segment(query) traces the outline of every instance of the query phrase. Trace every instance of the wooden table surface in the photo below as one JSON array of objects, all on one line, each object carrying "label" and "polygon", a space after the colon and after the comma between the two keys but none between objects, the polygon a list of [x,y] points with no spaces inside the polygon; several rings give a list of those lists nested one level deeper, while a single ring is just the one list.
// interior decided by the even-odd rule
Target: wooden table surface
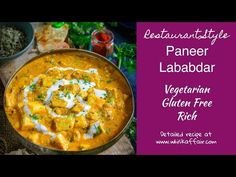
[{"label": "wooden table surface", "polygon": [[[18,68],[28,61],[33,57],[37,55],[38,54],[36,49],[34,48],[34,44],[31,48],[22,55],[16,59],[0,63],[0,78],[4,86],[5,86],[12,75],[17,69]],[[124,135],[117,143],[102,153],[100,154],[105,155],[126,155],[133,154],[135,153],[133,148],[128,138]],[[6,119],[5,115],[1,117],[1,119]],[[33,24],[34,26],[36,25],[34,24]]]}]

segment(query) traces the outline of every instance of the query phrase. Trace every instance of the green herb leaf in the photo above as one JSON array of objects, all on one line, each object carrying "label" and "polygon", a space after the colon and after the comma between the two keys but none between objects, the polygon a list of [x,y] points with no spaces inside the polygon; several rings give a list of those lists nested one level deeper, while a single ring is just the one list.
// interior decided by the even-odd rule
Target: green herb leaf
[{"label": "green herb leaf", "polygon": [[34,120],[38,120],[39,119],[39,115],[33,114],[35,115],[30,115],[30,117]]},{"label": "green herb leaf", "polygon": [[66,98],[71,99],[70,92],[68,90],[65,95],[65,97],[68,97]]},{"label": "green herb leaf", "polygon": [[102,133],[102,129],[100,125],[94,128],[96,128],[96,134],[94,134],[94,136],[98,135]]},{"label": "green herb leaf", "polygon": [[111,80],[107,80],[106,83],[111,83],[113,81]]},{"label": "green herb leaf", "polygon": [[107,102],[112,105],[116,104],[115,103],[115,99],[112,95],[111,97],[107,96]]},{"label": "green herb leaf", "polygon": [[83,79],[85,84],[89,83],[90,81],[90,80],[89,76],[85,75],[83,75],[82,78]]},{"label": "green herb leaf", "polygon": [[44,101],[44,96],[45,95],[41,94],[37,96],[37,99],[43,101]]},{"label": "green herb leaf", "polygon": [[29,87],[30,91],[34,91],[35,87],[36,89],[36,84],[31,84]]},{"label": "green herb leaf", "polygon": [[103,96],[105,99],[107,97],[107,93],[104,93]]},{"label": "green herb leaf", "polygon": [[124,43],[122,43],[118,45],[115,45],[115,54],[114,52],[113,57],[117,58],[118,62],[118,67],[121,68],[122,66],[130,72],[134,72],[136,69],[136,45],[134,44]]},{"label": "green herb leaf", "polygon": [[135,149],[136,147],[136,118],[134,117],[133,116],[132,121],[129,128],[126,132],[126,134],[129,138],[130,139],[132,144],[134,147]]},{"label": "green herb leaf", "polygon": [[69,22],[67,23],[69,26],[69,30],[68,37],[71,42],[72,40],[73,45],[78,48],[82,48],[87,49],[89,48],[89,46],[91,39],[91,33],[96,29],[100,29],[104,28],[104,23],[100,22]]}]

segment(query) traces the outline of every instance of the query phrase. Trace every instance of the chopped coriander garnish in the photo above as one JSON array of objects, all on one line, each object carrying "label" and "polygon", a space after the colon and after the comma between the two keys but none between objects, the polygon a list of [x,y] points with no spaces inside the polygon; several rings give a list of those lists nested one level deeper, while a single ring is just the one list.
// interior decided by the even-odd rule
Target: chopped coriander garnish
[{"label": "chopped coriander garnish", "polygon": [[113,105],[115,100],[113,99],[115,98],[111,97],[108,99],[108,103]]},{"label": "chopped coriander garnish", "polygon": [[65,97],[68,97],[66,98],[71,99],[70,92],[68,90],[65,95]]},{"label": "chopped coriander garnish", "polygon": [[36,88],[36,84],[31,84],[29,87],[30,91],[32,91]]},{"label": "chopped coriander garnish", "polygon": [[111,104],[112,105],[116,104],[115,103],[115,99],[111,92],[108,92],[107,95],[106,99],[107,97],[107,103]]},{"label": "chopped coriander garnish", "polygon": [[44,96],[45,95],[41,94],[37,96],[37,99],[43,101],[44,100]]},{"label": "chopped coriander garnish", "polygon": [[85,75],[83,75],[82,78],[83,79],[85,84],[89,82],[90,80],[89,76]]},{"label": "chopped coriander garnish", "polygon": [[67,88],[64,88],[63,91],[63,92],[65,95],[66,97],[70,92],[71,91]]},{"label": "chopped coriander garnish", "polygon": [[102,133],[102,129],[100,125],[98,126],[94,126],[95,130],[96,128],[96,133],[93,135],[96,136]]},{"label": "chopped coriander garnish", "polygon": [[105,99],[107,97],[107,93],[104,93],[103,96]]},{"label": "chopped coriander garnish", "polygon": [[30,117],[34,120],[38,120],[39,118],[39,116],[35,114],[34,115],[30,115]]},{"label": "chopped coriander garnish", "polygon": [[113,81],[111,80],[107,80],[106,83],[111,83]]},{"label": "chopped coriander garnish", "polygon": [[86,80],[82,81],[85,83],[83,84],[88,84],[90,82]]}]

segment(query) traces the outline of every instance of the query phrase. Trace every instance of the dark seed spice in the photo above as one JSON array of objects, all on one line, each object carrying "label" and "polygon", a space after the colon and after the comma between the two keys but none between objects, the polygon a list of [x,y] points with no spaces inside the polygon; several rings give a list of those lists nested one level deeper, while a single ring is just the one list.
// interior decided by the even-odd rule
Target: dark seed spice
[{"label": "dark seed spice", "polygon": [[13,27],[5,26],[1,26],[0,29],[0,56],[3,57],[7,57],[15,54],[23,49],[26,45],[26,39],[25,34],[21,31]]}]

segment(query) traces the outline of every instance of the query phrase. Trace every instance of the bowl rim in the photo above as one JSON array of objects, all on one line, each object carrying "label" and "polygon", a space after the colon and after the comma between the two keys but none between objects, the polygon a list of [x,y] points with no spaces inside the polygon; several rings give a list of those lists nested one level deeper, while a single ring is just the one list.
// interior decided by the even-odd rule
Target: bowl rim
[{"label": "bowl rim", "polygon": [[[31,59],[19,66],[9,79],[5,87],[3,99],[3,104],[4,110],[5,116],[6,114],[7,121],[10,125],[10,126],[16,134],[20,141],[22,145],[37,154],[46,154],[51,155],[55,154],[60,155],[90,155],[97,154],[104,151],[116,143],[123,135],[130,125],[134,115],[135,109],[135,102],[134,97],[133,90],[127,78],[123,72],[112,62],[105,57],[99,54],[95,53],[94,52],[82,49],[68,48],[70,49],[61,49],[51,50],[40,54],[36,56],[31,58]],[[128,120],[126,123],[116,135],[110,140],[104,144],[100,146],[88,150],[80,151],[67,151],[45,147],[34,143],[24,137],[14,128],[9,119],[7,114],[6,113],[6,91],[8,87],[11,83],[16,74],[25,66],[30,63],[44,56],[57,53],[63,53],[66,52],[81,52],[103,60],[104,61],[110,64],[115,70],[119,72],[125,81],[131,93],[132,111]]]},{"label": "bowl rim", "polygon": [[[3,61],[15,59],[20,56],[30,48],[30,47],[33,43],[35,39],[34,30],[33,25],[29,22],[23,22],[29,26],[32,32],[32,37],[24,48],[13,55],[12,55],[5,57],[1,57],[0,55],[0,62]],[[10,26],[10,23],[14,23],[12,22],[7,22],[5,23],[9,23]],[[12,24],[12,26],[17,26],[14,24]],[[28,35],[26,34],[25,34],[26,36]],[[0,25],[1,27],[1,23]]]}]

